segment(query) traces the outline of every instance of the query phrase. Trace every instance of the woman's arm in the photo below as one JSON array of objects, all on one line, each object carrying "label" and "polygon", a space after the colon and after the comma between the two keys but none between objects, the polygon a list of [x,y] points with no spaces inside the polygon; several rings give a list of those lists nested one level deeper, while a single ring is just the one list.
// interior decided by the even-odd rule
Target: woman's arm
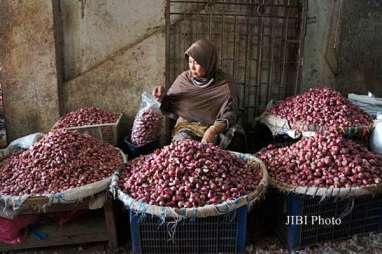
[{"label": "woman's arm", "polygon": [[225,123],[226,127],[225,129],[227,129],[234,125],[236,123],[237,119],[238,106],[236,100],[233,99],[235,98],[230,97],[222,106],[220,111],[217,117],[216,121]]},{"label": "woman's arm", "polygon": [[213,125],[210,126],[203,135],[202,142],[206,143],[210,143],[215,141],[216,136],[228,129],[228,128],[236,123],[237,119],[237,104],[235,103],[233,98],[230,98],[223,104],[219,114],[216,120]]}]

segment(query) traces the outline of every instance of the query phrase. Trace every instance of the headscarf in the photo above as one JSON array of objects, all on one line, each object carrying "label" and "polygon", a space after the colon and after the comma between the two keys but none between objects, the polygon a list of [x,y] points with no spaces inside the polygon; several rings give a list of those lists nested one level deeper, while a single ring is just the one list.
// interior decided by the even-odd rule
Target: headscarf
[{"label": "headscarf", "polygon": [[196,62],[203,67],[206,71],[206,77],[208,80],[214,76],[217,68],[217,52],[216,48],[212,43],[205,39],[200,39],[191,45],[185,52],[185,56],[187,61],[189,56],[190,56],[195,59]]},{"label": "headscarf", "polygon": [[192,80],[193,78],[190,70],[183,72],[178,76],[169,89],[166,95],[162,100],[161,109],[164,113],[173,113],[189,121],[199,122],[205,124],[211,125],[219,116],[223,114],[226,105],[231,104],[235,105],[235,110],[238,104],[238,94],[237,87],[227,78],[225,74],[216,69],[217,61],[217,57],[216,48],[209,41],[202,39],[191,45],[185,52],[185,57],[191,56],[205,69],[209,78],[214,78],[213,82],[207,86],[195,86]]}]

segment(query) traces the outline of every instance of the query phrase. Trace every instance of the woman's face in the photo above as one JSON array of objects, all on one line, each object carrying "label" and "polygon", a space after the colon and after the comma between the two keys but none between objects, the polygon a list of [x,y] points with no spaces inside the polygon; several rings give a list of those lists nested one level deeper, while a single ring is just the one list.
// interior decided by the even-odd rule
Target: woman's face
[{"label": "woman's face", "polygon": [[205,69],[200,65],[190,56],[188,57],[189,67],[192,73],[193,77],[198,78],[204,78],[206,75],[207,74]]}]

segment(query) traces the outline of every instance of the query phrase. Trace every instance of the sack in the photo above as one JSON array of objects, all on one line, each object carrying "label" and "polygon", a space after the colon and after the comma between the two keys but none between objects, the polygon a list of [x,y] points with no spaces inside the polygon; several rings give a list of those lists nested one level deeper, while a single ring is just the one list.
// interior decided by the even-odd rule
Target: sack
[{"label": "sack", "polygon": [[0,159],[4,158],[5,157],[12,152],[18,150],[27,149],[31,146],[41,138],[43,137],[43,133],[34,133],[17,139],[11,142],[6,148],[2,149],[0,149]]},{"label": "sack", "polygon": [[142,146],[159,140],[161,131],[161,124],[163,116],[160,110],[160,103],[145,91],[142,95],[140,107],[134,121],[132,129],[131,138],[131,143],[137,146]]},{"label": "sack", "polygon": [[369,95],[361,95],[350,93],[348,96],[349,101],[361,108],[364,111],[370,115],[374,118],[376,118],[378,114],[378,112],[382,112],[382,98],[376,98],[373,94],[369,92]]},{"label": "sack", "polygon": [[17,244],[21,243],[24,238],[25,234],[24,229],[28,226],[37,222],[38,222],[39,218],[37,215],[21,215],[12,220],[7,219],[3,218],[0,217],[0,242],[1,242],[9,244]]}]

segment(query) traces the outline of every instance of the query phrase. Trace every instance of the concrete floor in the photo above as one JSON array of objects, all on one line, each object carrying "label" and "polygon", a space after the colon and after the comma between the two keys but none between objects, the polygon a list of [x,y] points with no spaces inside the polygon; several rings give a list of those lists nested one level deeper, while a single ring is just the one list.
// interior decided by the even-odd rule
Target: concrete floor
[{"label": "concrete floor", "polygon": [[[276,238],[269,236],[265,237],[254,243],[247,246],[246,253],[249,254],[286,254],[290,253],[307,254],[375,254],[382,253],[382,233],[376,234],[370,233],[372,234],[361,236],[355,236],[350,239],[342,241],[325,242],[325,243],[315,245],[298,250],[290,252],[280,244],[280,243]],[[12,251],[6,253],[13,254],[64,254],[68,253],[95,254],[132,254],[128,245],[122,246],[118,249],[113,251],[109,250],[106,244],[100,243],[83,245],[39,249],[34,250]]]}]

